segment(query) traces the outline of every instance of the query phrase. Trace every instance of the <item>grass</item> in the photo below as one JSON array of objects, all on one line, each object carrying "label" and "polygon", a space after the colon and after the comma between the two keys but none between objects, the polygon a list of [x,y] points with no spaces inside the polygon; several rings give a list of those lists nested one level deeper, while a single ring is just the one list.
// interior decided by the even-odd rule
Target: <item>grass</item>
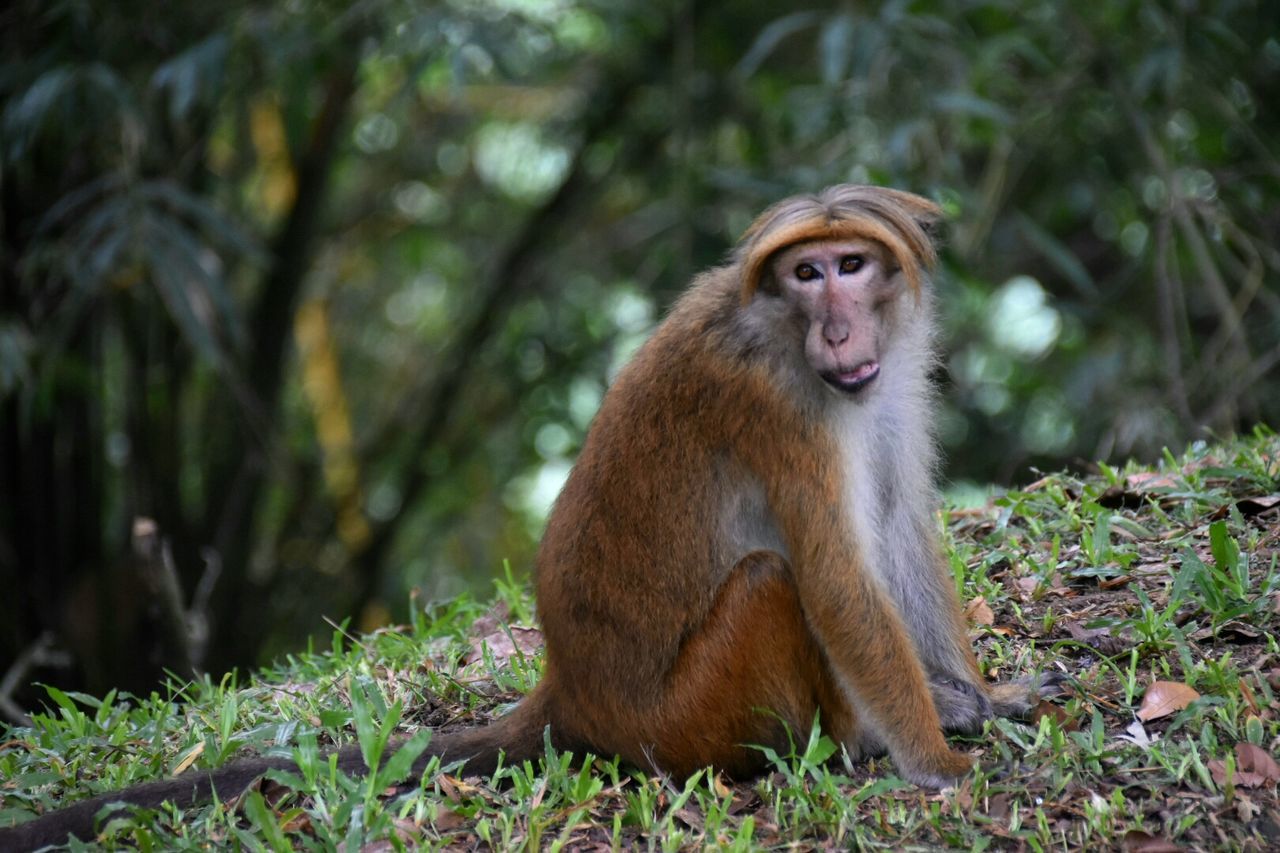
[{"label": "grass", "polygon": [[[544,762],[504,767],[491,780],[460,777],[449,767],[398,789],[390,783],[429,730],[480,724],[504,711],[537,681],[540,664],[528,590],[507,578],[491,604],[463,600],[419,610],[412,623],[354,638],[338,627],[330,649],[291,656],[240,683],[235,677],[174,684],[148,696],[66,694],[48,687],[49,703],[30,726],[0,733],[0,826],[29,817],[67,800],[194,768],[220,765],[247,751],[296,756],[298,771],[273,774],[236,798],[188,814],[168,809],[116,818],[101,830],[100,846],[133,845],[145,850],[237,847],[250,850],[467,848],[809,849],[813,847],[1019,849],[1275,849],[1280,843],[1279,773],[1251,763],[1280,749],[1277,555],[1280,551],[1280,438],[1262,429],[1253,436],[1215,446],[1198,445],[1154,468],[1102,466],[1090,477],[1054,474],[946,519],[953,570],[972,617],[975,643],[988,676],[998,679],[1053,668],[1073,676],[1071,695],[1024,722],[997,720],[982,735],[960,741],[982,764],[956,788],[934,793],[900,781],[888,759],[853,764],[817,729],[798,733],[786,754],[767,754],[773,771],[752,782],[731,784],[708,769],[687,780],[646,776],[607,758],[548,752]],[[321,754],[325,746],[354,739],[376,772],[360,780],[341,775]],[[1188,692],[1161,714],[1144,710],[1162,689],[1163,682]],[[411,750],[386,758],[392,733],[410,738]]]}]

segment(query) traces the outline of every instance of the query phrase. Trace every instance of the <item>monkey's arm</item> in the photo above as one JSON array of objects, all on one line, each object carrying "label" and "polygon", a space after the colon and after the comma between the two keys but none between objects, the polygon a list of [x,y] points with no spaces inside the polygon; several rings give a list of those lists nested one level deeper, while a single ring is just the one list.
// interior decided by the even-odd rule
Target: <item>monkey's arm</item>
[{"label": "monkey's arm", "polygon": [[971,758],[948,747],[928,679],[901,617],[869,572],[856,548],[845,539],[830,537],[842,546],[828,549],[816,543],[800,549],[796,570],[802,606],[840,681],[857,711],[887,748],[904,777],[918,784],[934,787],[952,784],[972,768]]}]

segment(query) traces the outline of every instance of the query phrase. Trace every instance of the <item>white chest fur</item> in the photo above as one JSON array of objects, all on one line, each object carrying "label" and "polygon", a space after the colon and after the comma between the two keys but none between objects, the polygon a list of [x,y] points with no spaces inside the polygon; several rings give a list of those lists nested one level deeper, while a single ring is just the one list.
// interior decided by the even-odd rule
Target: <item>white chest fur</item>
[{"label": "white chest fur", "polygon": [[886,362],[877,386],[868,388],[864,398],[841,402],[832,412],[834,437],[841,448],[845,509],[856,542],[874,576],[891,591],[908,587],[909,575],[919,570],[915,544],[934,502],[933,470],[934,453],[930,427],[932,397],[923,363],[900,362]]},{"label": "white chest fur", "polygon": [[879,459],[885,451],[875,426],[877,404],[869,401],[855,401],[841,406],[834,426],[837,441],[841,449],[844,486],[845,513],[853,529],[852,533],[868,566],[881,581],[883,565],[881,539],[886,512]]}]

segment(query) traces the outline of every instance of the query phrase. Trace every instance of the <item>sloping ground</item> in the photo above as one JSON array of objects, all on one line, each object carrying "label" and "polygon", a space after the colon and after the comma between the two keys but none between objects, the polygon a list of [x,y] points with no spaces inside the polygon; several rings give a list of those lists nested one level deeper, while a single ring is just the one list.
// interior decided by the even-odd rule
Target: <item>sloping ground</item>
[{"label": "sloping ground", "polygon": [[1280,603],[1280,438],[1260,429],[1253,437],[1217,446],[1199,446],[1154,468],[1102,469],[1092,477],[1053,474],[978,509],[949,515],[954,568],[963,589],[977,647],[989,676],[999,679],[1038,669],[1056,669],[1073,677],[1071,697],[1040,708],[1031,723],[1000,722],[964,744],[982,764],[958,789],[930,793],[898,781],[888,760],[849,766],[819,733],[798,733],[794,754],[776,757],[774,772],[754,782],[731,785],[706,772],[687,780],[654,779],[597,759],[586,766],[567,755],[550,755],[546,766],[501,769],[496,783],[441,773],[400,789],[329,773],[310,748],[357,735],[374,755],[379,732],[473,725],[501,712],[537,679],[540,642],[526,590],[502,581],[494,605],[460,602],[430,610],[409,625],[354,639],[335,629],[332,652],[291,657],[238,690],[233,681],[181,685],[145,698],[68,696],[50,689],[50,712],[0,738],[0,827],[77,797],[158,776],[223,763],[245,750],[303,754],[301,774],[283,774],[199,813],[141,812],[104,826],[101,842],[170,848],[240,843],[255,849],[535,848],[809,848],[841,847],[1013,849],[1116,847],[1142,851],[1280,847],[1279,723],[1280,655],[1276,640]]}]

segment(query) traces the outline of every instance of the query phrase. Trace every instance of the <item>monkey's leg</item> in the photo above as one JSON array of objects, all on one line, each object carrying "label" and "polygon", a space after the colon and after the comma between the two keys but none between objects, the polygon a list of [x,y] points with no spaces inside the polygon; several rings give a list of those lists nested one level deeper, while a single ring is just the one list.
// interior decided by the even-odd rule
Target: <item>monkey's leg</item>
[{"label": "monkey's leg", "polygon": [[677,775],[686,775],[710,764],[733,777],[748,776],[760,770],[766,761],[761,751],[749,745],[786,749],[788,726],[794,738],[805,738],[818,710],[824,731],[840,742],[853,743],[856,736],[853,714],[804,618],[790,569],[779,554],[758,550],[741,559],[719,591],[707,618],[685,641],[653,714],[646,714],[649,724],[634,747],[641,755],[627,755],[632,761]]}]

